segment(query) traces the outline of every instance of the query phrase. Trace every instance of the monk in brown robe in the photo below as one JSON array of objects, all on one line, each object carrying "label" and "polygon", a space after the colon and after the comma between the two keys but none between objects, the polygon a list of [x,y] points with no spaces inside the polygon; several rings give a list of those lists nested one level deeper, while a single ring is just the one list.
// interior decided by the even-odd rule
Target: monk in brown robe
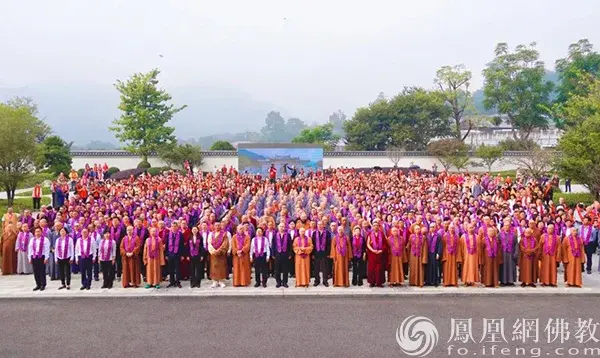
[{"label": "monk in brown robe", "polygon": [[231,246],[232,244],[233,270],[233,287],[247,287],[251,282],[251,272],[249,250],[250,252],[250,238],[246,233],[243,225],[238,225],[237,232],[232,239]]},{"label": "monk in brown robe", "polygon": [[519,268],[519,281],[521,281],[521,286],[523,287],[527,286],[536,287],[535,284],[537,280],[538,260],[538,243],[534,235],[534,231],[530,228],[526,228],[524,235],[519,244],[520,249]]},{"label": "monk in brown robe", "polygon": [[575,229],[572,229],[569,236],[565,237],[562,244],[562,258],[565,265],[567,286],[572,287],[582,287],[582,272],[581,267],[586,261],[583,241]]},{"label": "monk in brown robe", "polygon": [[404,272],[403,267],[404,263],[408,261],[405,238],[399,234],[399,229],[396,227],[392,227],[391,234],[387,239],[390,250],[389,259],[389,264],[388,283],[390,287],[401,286],[404,282]]},{"label": "monk in brown robe", "polygon": [[482,282],[485,287],[499,287],[499,269],[503,259],[500,244],[497,237],[497,232],[495,228],[491,226],[487,228],[487,233],[481,242],[482,244],[481,254],[482,256],[481,260],[482,264]]},{"label": "monk in brown robe", "polygon": [[229,241],[226,232],[221,230],[221,226],[218,222],[214,224],[215,230],[208,241],[208,249],[210,256],[210,278],[213,282],[210,288],[216,288],[218,284],[221,288],[225,287],[224,279],[225,281],[228,272],[227,259],[227,255],[229,248]]},{"label": "monk in brown robe", "polygon": [[13,224],[11,225],[16,225],[18,221],[17,214],[15,214],[12,207],[9,207],[4,215],[2,219],[3,228],[3,232],[5,232],[8,225]]},{"label": "monk in brown robe", "polygon": [[164,250],[164,245],[161,239],[157,235],[156,228],[152,227],[150,230],[150,237],[145,241],[143,256],[144,265],[146,266],[146,284],[145,288],[152,288],[150,287],[160,288],[161,276],[161,266],[165,265]]},{"label": "monk in brown robe", "polygon": [[128,226],[126,230],[126,236],[121,240],[120,251],[122,266],[122,284],[123,288],[133,287],[138,288],[141,284],[140,260],[139,258],[141,247],[141,242],[140,238],[134,235],[134,226]]},{"label": "monk in brown robe", "polygon": [[9,275],[16,274],[17,259],[17,255],[15,249],[18,232],[17,228],[15,224],[10,223],[6,227],[3,234],[0,244],[0,254],[2,258],[2,275]]},{"label": "monk in brown robe", "polygon": [[427,257],[428,249],[428,244],[426,239],[427,231],[426,226],[420,227],[416,224],[413,228],[414,232],[411,236],[407,245],[409,269],[409,285],[414,286],[423,287],[424,283],[424,265],[427,264],[428,256]]},{"label": "monk in brown robe", "polygon": [[350,284],[349,279],[349,264],[352,250],[349,239],[344,232],[344,227],[340,226],[337,229],[337,235],[333,237],[331,243],[330,258],[333,259],[333,283],[334,287],[349,287]]},{"label": "monk in brown robe", "polygon": [[296,287],[308,287],[310,280],[310,255],[313,250],[313,243],[311,238],[307,236],[304,227],[300,227],[298,234],[294,240],[293,245],[293,250],[295,254],[295,265]]},{"label": "monk in brown robe", "polygon": [[540,254],[541,268],[539,277],[543,287],[546,286],[557,287],[557,265],[561,260],[562,247],[560,237],[555,232],[554,225],[550,224],[547,228],[547,233],[542,235],[540,243]]},{"label": "monk in brown robe", "polygon": [[467,226],[467,232],[461,238],[459,246],[459,255],[456,260],[462,264],[462,282],[467,286],[473,286],[480,282],[480,273],[479,269],[481,256],[481,245],[477,238],[473,224],[469,223]]},{"label": "monk in brown robe", "polygon": [[446,229],[442,235],[442,264],[443,280],[442,282],[444,287],[453,286],[458,286],[457,256],[459,249],[460,236],[456,232],[454,226],[448,226],[447,222],[445,225]]}]

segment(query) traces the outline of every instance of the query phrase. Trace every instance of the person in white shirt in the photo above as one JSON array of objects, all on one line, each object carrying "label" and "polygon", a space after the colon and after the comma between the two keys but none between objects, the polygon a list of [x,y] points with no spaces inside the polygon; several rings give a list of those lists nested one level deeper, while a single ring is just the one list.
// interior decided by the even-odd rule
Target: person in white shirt
[{"label": "person in white shirt", "polygon": [[250,250],[250,259],[253,264],[254,262],[255,274],[255,287],[259,287],[262,283],[263,287],[267,288],[268,270],[267,263],[271,256],[271,252],[268,238],[263,235],[263,230],[259,227],[256,232],[256,237],[252,239]]},{"label": "person in white shirt", "polygon": [[45,290],[46,284],[46,266],[50,251],[50,242],[46,236],[42,236],[42,229],[38,227],[35,230],[33,239],[30,240],[28,246],[28,255],[29,263],[32,264],[34,272],[34,276],[36,284],[34,291],[40,290],[41,291]]},{"label": "person in white shirt", "polygon": [[81,233],[81,238],[77,242],[75,248],[76,264],[78,264],[81,272],[81,280],[82,286],[79,290],[90,290],[91,288],[93,262],[96,257],[96,246],[94,240],[89,235],[88,229],[83,229]]},{"label": "person in white shirt", "polygon": [[59,238],[56,239],[55,244],[55,253],[54,257],[59,269],[59,277],[62,284],[59,288],[59,290],[64,289],[70,290],[71,272],[71,264],[73,263],[74,253],[74,248],[73,239],[67,235],[67,231],[64,227],[59,230]]},{"label": "person in white shirt", "polygon": [[114,266],[116,259],[116,244],[115,240],[111,239],[111,235],[110,231],[106,231],[103,236],[103,238],[100,242],[98,248],[98,258],[103,276],[103,284],[101,288],[105,288],[110,289],[113,287],[114,277]]}]

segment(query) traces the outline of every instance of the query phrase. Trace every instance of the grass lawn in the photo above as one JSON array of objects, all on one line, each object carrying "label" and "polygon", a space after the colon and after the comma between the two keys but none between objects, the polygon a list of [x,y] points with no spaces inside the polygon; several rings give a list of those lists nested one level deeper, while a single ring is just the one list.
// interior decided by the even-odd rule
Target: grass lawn
[{"label": "grass lawn", "polygon": [[595,200],[594,195],[590,193],[565,193],[555,192],[553,195],[553,201],[556,205],[558,202],[560,197],[564,198],[569,207],[573,207],[579,203],[582,202],[587,205],[592,204]]},{"label": "grass lawn", "polygon": [[504,178],[508,176],[512,178],[515,178],[516,176],[516,170],[507,170],[505,171],[500,171],[490,172],[490,175],[494,177],[498,175],[499,174]]},{"label": "grass lawn", "polygon": [[33,174],[27,178],[22,182],[18,185],[17,189],[21,189],[30,188],[34,187],[37,182],[41,183],[47,180],[52,180],[56,179],[56,175],[49,173],[40,173],[36,174]]},{"label": "grass lawn", "polygon": [[[26,197],[30,198],[32,195],[32,190],[30,190],[25,192],[19,193],[17,193],[16,196],[21,197]],[[50,195],[51,193],[51,189],[48,187],[46,187],[42,186],[42,195]]]},{"label": "grass lawn", "polygon": [[[32,199],[30,197],[26,198],[20,198],[16,197],[14,201],[13,206],[14,212],[20,214],[22,210],[27,209],[32,209],[33,205]],[[5,214],[8,208],[8,201],[5,199],[0,199],[0,219]],[[52,199],[44,196],[41,201],[42,205],[49,205]]]}]

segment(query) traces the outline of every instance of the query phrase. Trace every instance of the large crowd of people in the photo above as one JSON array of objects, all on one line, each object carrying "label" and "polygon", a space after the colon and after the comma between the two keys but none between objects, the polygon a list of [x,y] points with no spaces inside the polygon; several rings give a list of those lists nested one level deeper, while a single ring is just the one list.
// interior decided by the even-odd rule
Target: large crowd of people
[{"label": "large crowd of people", "polygon": [[564,201],[552,202],[553,178],[506,177],[464,173],[456,174],[394,170],[365,172],[353,169],[340,169],[281,176],[270,174],[269,178],[239,173],[233,168],[223,168],[214,173],[185,175],[175,170],[154,176],[146,174],[120,181],[105,180],[92,168],[86,168],[85,182],[73,174],[59,179],[60,191],[66,193],[38,212],[15,213],[11,208],[3,217],[2,254],[2,275],[34,273],[35,291],[46,289],[47,279],[60,281],[59,289],[71,289],[71,273],[81,273],[81,290],[87,290],[102,277],[102,288],[111,289],[116,279],[124,287],[160,288],[166,280],[168,287],[200,287],[207,278],[211,288],[231,286],[239,287],[252,285],[265,287],[269,284],[287,288],[292,277],[297,288],[332,284],[337,287],[362,286],[365,281],[370,287],[397,286],[515,286],[558,286],[560,265],[565,269],[559,280],[571,287],[582,287],[583,272],[592,273],[592,257],[598,245],[598,219],[600,204],[568,206]]}]

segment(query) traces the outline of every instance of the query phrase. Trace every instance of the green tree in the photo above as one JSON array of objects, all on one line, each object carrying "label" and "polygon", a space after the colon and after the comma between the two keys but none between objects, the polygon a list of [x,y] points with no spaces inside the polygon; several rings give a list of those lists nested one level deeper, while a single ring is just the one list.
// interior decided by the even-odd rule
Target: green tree
[{"label": "green tree", "polygon": [[330,122],[326,124],[317,126],[310,128],[304,129],[301,134],[292,140],[292,143],[302,143],[319,144],[323,145],[325,150],[333,150],[340,138],[337,134],[334,133],[333,126]]},{"label": "green tree", "polygon": [[507,117],[515,139],[527,139],[534,129],[546,129],[548,125],[548,117],[550,105],[550,97],[553,87],[552,82],[545,80],[545,72],[544,63],[539,58],[539,54],[535,47],[535,43],[528,45],[518,45],[512,53],[506,43],[499,43],[495,49],[495,58],[486,67],[483,72],[484,76],[484,92],[485,96],[484,103],[486,109],[496,108],[498,113]]},{"label": "green tree", "polygon": [[286,120],[285,129],[285,135],[283,139],[286,142],[288,142],[299,135],[303,130],[307,128],[307,125],[301,120],[297,118],[290,118]]},{"label": "green tree", "polygon": [[189,164],[191,169],[201,167],[203,160],[202,150],[200,146],[188,143],[184,144],[178,144],[162,147],[159,153],[161,159],[170,167],[176,166],[183,167],[186,160]]},{"label": "green tree", "polygon": [[347,118],[346,114],[343,111],[339,110],[335,112],[334,112],[329,116],[328,123],[330,123],[333,127],[333,132],[341,137],[345,136],[344,127],[344,123],[346,122]]},{"label": "green tree", "polygon": [[210,150],[222,150],[233,151],[237,149],[230,143],[230,142],[222,140],[214,142],[210,148]]},{"label": "green tree", "polygon": [[119,108],[122,113],[119,119],[113,121],[114,126],[110,127],[120,141],[126,145],[126,149],[141,156],[144,162],[148,157],[151,153],[159,151],[160,147],[174,142],[175,138],[173,134],[174,128],[167,125],[174,115],[183,110],[186,106],[177,107],[169,103],[172,98],[165,90],[158,87],[158,80],[159,70],[155,69],[147,73],[137,73],[124,82],[118,80],[115,85],[120,94],[120,103]]},{"label": "green tree", "polygon": [[464,168],[465,168],[469,161],[468,153],[469,149],[467,145],[461,140],[453,138],[454,139],[443,139],[430,142],[427,148],[428,152],[437,158],[445,169],[450,170],[453,166],[459,171]]},{"label": "green tree", "polygon": [[502,147],[498,146],[490,146],[480,145],[475,151],[475,156],[481,160],[480,162],[477,162],[477,165],[482,166],[487,168],[488,172],[491,171],[494,164],[502,160],[504,151]]},{"label": "green tree", "polygon": [[567,128],[577,126],[588,118],[600,113],[600,78],[597,78],[590,74],[581,74],[578,79],[579,86],[577,86],[580,90],[576,93],[569,95],[564,103],[559,103],[554,107],[556,116],[560,119],[560,127]]},{"label": "green tree", "polygon": [[581,77],[591,76],[593,78],[600,78],[600,54],[593,50],[593,46],[588,39],[582,39],[575,43],[570,45],[568,51],[567,57],[559,59],[555,62],[556,71],[558,72],[559,82],[557,89],[558,95],[557,102],[561,104],[565,103],[573,96],[585,97],[588,92],[586,87],[581,86]]},{"label": "green tree", "polygon": [[58,176],[61,172],[67,176],[71,168],[72,160],[70,150],[73,142],[67,144],[63,139],[56,135],[52,135],[45,138],[40,147],[39,153],[40,167],[49,169],[54,174]]},{"label": "green tree", "polygon": [[505,151],[529,151],[539,149],[540,147],[534,140],[528,139],[507,139],[502,141],[497,144]]},{"label": "green tree", "polygon": [[23,181],[32,172],[38,152],[38,138],[43,135],[47,129],[43,122],[36,118],[29,109],[22,107],[16,108],[6,104],[0,104],[0,183],[6,192],[9,206],[13,204],[16,189],[19,183]]},{"label": "green tree", "polygon": [[39,114],[38,107],[31,97],[15,97],[6,101],[6,105],[7,105],[13,108],[26,110],[31,116],[37,120],[36,127],[38,127],[38,133],[36,137],[36,142],[41,144],[44,140],[52,131],[50,127],[44,120],[39,118]]},{"label": "green tree", "polygon": [[[444,66],[438,69],[436,75],[434,82],[440,89],[445,96],[446,100],[452,111],[451,116],[455,124],[454,134],[458,140],[464,141],[471,131],[473,124],[465,115],[467,110],[473,110],[473,98],[469,88],[472,75],[470,71],[466,70],[466,66],[462,65]],[[461,129],[466,128],[466,133],[462,136]]]},{"label": "green tree", "polygon": [[285,119],[281,116],[279,112],[272,111],[267,114],[267,116],[265,120],[265,124],[261,130],[262,139],[267,142],[280,142],[284,141],[285,136],[286,124]]},{"label": "green tree", "polygon": [[450,114],[450,109],[446,104],[445,95],[439,91],[428,91],[424,89],[415,87],[407,87],[401,93],[390,99],[381,99],[371,104],[367,107],[359,108],[352,119],[345,122],[344,128],[349,149],[358,150],[385,150],[389,147],[401,147],[407,150],[423,150],[427,148],[427,144],[435,137],[444,137],[452,133],[449,120]]}]

